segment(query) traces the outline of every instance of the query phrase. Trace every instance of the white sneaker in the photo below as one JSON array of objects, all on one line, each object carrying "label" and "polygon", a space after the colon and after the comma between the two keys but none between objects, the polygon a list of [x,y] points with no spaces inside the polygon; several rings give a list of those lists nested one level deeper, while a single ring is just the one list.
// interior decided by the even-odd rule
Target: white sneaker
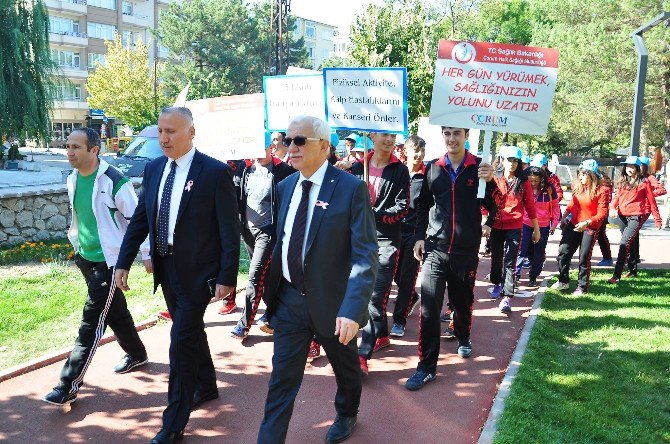
[{"label": "white sneaker", "polygon": [[556,281],[550,288],[552,289],[562,291],[566,290],[569,288],[569,284],[567,283],[563,283],[559,281]]}]

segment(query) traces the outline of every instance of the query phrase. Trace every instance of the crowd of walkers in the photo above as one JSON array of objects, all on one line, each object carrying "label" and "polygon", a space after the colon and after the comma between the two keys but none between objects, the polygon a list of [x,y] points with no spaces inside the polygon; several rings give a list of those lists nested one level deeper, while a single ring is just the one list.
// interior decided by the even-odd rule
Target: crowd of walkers
[{"label": "crowd of walkers", "polygon": [[[211,297],[224,300],[218,312],[225,315],[237,310],[235,287],[241,237],[250,259],[241,317],[229,335],[243,342],[255,323],[265,334],[275,334],[275,357],[259,442],[281,442],[285,433],[302,372],[294,347],[303,347],[308,360],[320,357],[322,344],[338,377],[337,418],[327,435],[327,442],[339,442],[349,436],[355,424],[361,377],[374,369],[374,355],[405,334],[409,317],[420,304],[418,366],[404,386],[416,391],[435,379],[441,338],[456,339],[455,352],[464,359],[473,355],[471,336],[475,285],[483,237],[490,252],[489,292],[503,314],[510,314],[524,269],[528,269],[527,287],[537,287],[546,259],[547,239],[560,227],[557,291],[570,289],[570,266],[573,255],[580,250],[575,296],[589,292],[592,251],[597,240],[604,256],[600,264],[613,266],[612,285],[637,274],[640,260],[639,232],[651,214],[658,230],[664,226],[655,199],[667,192],[649,171],[649,158],[630,156],[622,163],[618,180],[609,179],[593,158],[581,162],[566,207],[562,210],[563,191],[558,177],[549,170],[546,154],[524,155],[518,147],[502,146],[491,165],[466,150],[469,129],[442,127],[445,154],[425,163],[426,142],[415,134],[401,140],[396,134],[375,132],[367,140],[353,132],[345,138],[348,153],[341,158],[334,152],[338,139],[323,121],[303,116],[290,124],[288,134],[276,132],[261,158],[221,163],[199,153],[192,145],[193,117],[186,108],[169,108],[160,113],[161,144],[168,160],[152,163],[139,200],[125,177],[98,157],[100,140],[91,129],[76,130],[68,139],[68,159],[76,169],[67,180],[74,216],[69,235],[90,291],[76,348],[64,366],[59,385],[42,399],[57,406],[73,402],[106,325],[112,328],[126,354],[114,371],[122,374],[148,363],[147,353],[135,330],[121,290],[127,290],[128,269],[141,249],[145,266],[163,288],[169,310],[162,315],[175,321],[171,332],[169,404],[163,415],[164,425],[152,442],[179,442],[191,410],[219,396],[202,317]],[[318,270],[318,285],[308,272],[307,252],[316,240],[309,224],[320,224],[325,216],[333,221],[318,243],[319,262],[331,260],[327,253],[336,252],[352,270]],[[614,263],[606,230],[608,219],[618,219],[622,238]],[[338,271],[342,276],[334,281],[332,298],[324,300],[326,274]],[[196,180],[203,182],[186,217],[178,204],[192,197]],[[192,233],[205,230],[194,242],[183,242],[177,220]],[[387,308],[394,281],[397,291],[390,329]],[[303,324],[293,333],[293,316],[300,311]],[[262,316],[256,316],[262,299],[269,308]],[[351,299],[334,303],[346,293]],[[421,268],[420,292],[415,291]],[[361,328],[361,340],[352,341]],[[105,211],[113,204],[119,212]]]}]

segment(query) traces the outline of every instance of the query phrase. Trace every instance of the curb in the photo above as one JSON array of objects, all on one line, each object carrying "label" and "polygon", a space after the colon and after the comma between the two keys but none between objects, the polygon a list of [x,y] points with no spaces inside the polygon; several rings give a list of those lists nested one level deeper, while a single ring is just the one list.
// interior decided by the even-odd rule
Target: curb
[{"label": "curb", "polygon": [[[44,367],[65,359],[69,356],[74,348],[70,347],[43,355],[27,362],[10,368],[0,372],[0,383],[13,378],[33,371]],[[135,326],[138,332],[152,327],[157,324],[160,318],[147,320]],[[116,337],[112,332],[104,335],[100,341],[99,346],[115,341]],[[236,290],[236,296],[245,290],[246,286]],[[221,300],[211,300],[210,304],[220,301]]]},{"label": "curb", "polygon": [[505,374],[494,399],[490,411],[479,438],[476,444],[488,444],[492,443],[500,419],[504,410],[506,401],[510,393],[511,386],[519,370],[523,356],[525,353],[537,316],[542,311],[540,307],[546,291],[548,282],[555,276],[551,275],[544,279],[538,291],[526,322],[525,323]]}]

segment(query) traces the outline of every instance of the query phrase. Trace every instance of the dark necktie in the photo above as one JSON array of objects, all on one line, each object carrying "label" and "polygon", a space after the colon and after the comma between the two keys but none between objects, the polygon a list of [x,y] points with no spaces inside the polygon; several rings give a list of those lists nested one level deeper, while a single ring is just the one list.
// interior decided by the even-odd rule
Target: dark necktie
[{"label": "dark necktie", "polygon": [[160,206],[157,223],[157,253],[162,256],[168,253],[168,238],[169,220],[171,197],[176,171],[176,162],[171,160],[170,171],[165,181],[160,203]]},{"label": "dark necktie", "polygon": [[309,180],[302,181],[302,195],[294,220],[287,253],[287,263],[292,284],[301,291],[304,291],[304,286],[303,263],[302,252],[305,235],[307,220],[307,214],[309,198],[309,194],[312,184]]}]

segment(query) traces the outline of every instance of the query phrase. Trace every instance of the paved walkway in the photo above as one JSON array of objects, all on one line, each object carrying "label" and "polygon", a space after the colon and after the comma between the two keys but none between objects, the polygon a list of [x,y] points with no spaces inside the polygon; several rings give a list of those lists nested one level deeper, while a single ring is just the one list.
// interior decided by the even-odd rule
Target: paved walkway
[{"label": "paved walkway", "polygon": [[[409,319],[406,337],[392,341],[392,347],[375,355],[370,362],[370,375],[365,378],[359,424],[350,443],[386,443],[405,442],[409,439],[427,443],[473,443],[477,440],[501,381],[532,303],[532,298],[515,298],[512,316],[501,315],[485,290],[490,286],[482,280],[489,271],[489,259],[482,259],[479,267],[472,338],[474,349],[473,357],[466,361],[455,354],[456,342],[443,340],[437,380],[418,392],[409,392],[402,386],[417,364],[418,312]],[[115,342],[100,347],[88,372],[76,403],[66,408],[51,406],[39,400],[56,384],[62,361],[0,384],[0,440],[15,443],[57,442],[93,442],[97,443],[148,442],[160,427],[160,416],[165,404],[167,383],[169,322],[139,333],[149,350],[150,364],[138,371],[125,375],[114,375],[111,369],[123,354]],[[227,336],[241,313],[219,316],[215,311],[217,304],[206,312],[207,332],[218,375],[220,398],[194,413],[187,427],[185,443],[221,442],[254,443],[261,419],[271,366],[272,340],[254,327],[251,336],[242,344]],[[291,443],[321,442],[334,416],[333,401],[336,385],[327,357],[323,356],[307,367],[303,384],[297,399],[287,441]],[[641,248],[644,267],[669,267],[670,232],[656,233],[651,237],[646,229]],[[548,258],[555,258],[560,232],[550,239]],[[555,260],[548,259],[547,270],[555,270]],[[612,242],[617,242],[618,234],[610,229]],[[592,260],[601,260],[597,246]]]}]

